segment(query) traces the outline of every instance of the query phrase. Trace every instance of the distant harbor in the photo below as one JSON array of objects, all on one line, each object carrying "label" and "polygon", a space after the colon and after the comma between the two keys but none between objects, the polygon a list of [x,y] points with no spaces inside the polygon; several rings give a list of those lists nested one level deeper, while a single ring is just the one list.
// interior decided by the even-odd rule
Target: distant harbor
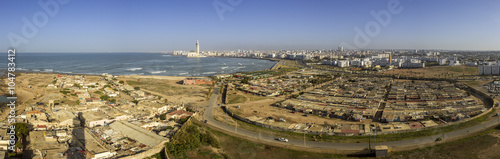
[{"label": "distant harbor", "polygon": [[[77,74],[99,75],[105,73],[116,75],[150,75],[173,76],[209,76],[219,74],[254,71],[269,69],[275,65],[275,61],[257,59],[243,58],[203,57],[205,58],[189,58],[185,56],[176,56],[152,53],[19,53],[16,61],[18,71],[48,73]],[[0,65],[6,65],[5,61],[1,61]]]}]

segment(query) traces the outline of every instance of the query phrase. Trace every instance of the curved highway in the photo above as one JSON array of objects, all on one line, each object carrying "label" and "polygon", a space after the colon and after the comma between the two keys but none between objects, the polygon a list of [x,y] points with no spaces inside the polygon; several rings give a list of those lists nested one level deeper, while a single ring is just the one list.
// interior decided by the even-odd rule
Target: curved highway
[{"label": "curved highway", "polygon": [[[290,144],[295,146],[299,146],[311,148],[329,149],[338,150],[362,150],[368,148],[368,143],[342,143],[320,142],[308,141],[291,139],[286,143],[275,140],[277,137],[265,134],[258,134],[260,133],[242,129],[236,129],[232,125],[227,125],[218,121],[213,118],[213,111],[216,107],[217,103],[217,98],[219,94],[219,91],[214,91],[214,92],[208,102],[208,107],[205,108],[204,119],[207,120],[207,124],[229,131],[233,132],[244,137],[247,137],[265,141],[268,142],[272,142],[284,144]],[[498,120],[491,120],[482,124],[463,129],[458,130],[442,134],[412,139],[397,141],[372,143],[372,147],[375,145],[386,145],[389,147],[409,147],[421,145],[426,144],[431,144],[436,142],[435,140],[440,137],[445,141],[450,138],[455,138],[462,137],[470,133],[477,133],[482,131],[486,128],[496,126],[500,124],[500,119]],[[212,90],[220,90],[221,85],[218,83],[217,88]]]}]

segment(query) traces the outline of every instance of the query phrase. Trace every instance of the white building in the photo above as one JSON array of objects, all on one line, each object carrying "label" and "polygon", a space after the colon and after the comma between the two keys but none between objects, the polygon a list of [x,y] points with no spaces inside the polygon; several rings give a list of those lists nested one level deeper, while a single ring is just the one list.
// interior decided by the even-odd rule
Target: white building
[{"label": "white building", "polygon": [[349,61],[347,60],[338,60],[337,63],[338,67],[349,67],[350,65],[349,66]]},{"label": "white building", "polygon": [[478,74],[481,75],[500,75],[500,66],[490,66],[480,65],[478,69]]},{"label": "white building", "polygon": [[452,66],[457,66],[461,65],[460,62],[461,61],[455,60],[450,60],[450,61],[449,65]]},{"label": "white building", "polygon": [[447,59],[446,58],[443,58],[438,60],[439,61],[439,65],[446,65],[447,61]]},{"label": "white building", "polygon": [[423,68],[425,67],[425,63],[411,63],[405,62],[407,63],[403,63],[402,66],[402,67],[407,68]]}]

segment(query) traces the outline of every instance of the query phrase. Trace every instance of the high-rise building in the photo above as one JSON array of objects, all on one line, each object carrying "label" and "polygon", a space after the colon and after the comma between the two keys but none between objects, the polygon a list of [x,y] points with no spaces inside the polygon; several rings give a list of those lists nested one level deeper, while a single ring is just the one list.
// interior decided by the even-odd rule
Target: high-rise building
[{"label": "high-rise building", "polygon": [[392,65],[392,52],[390,52],[389,59],[389,65]]},{"label": "high-rise building", "polygon": [[197,39],[196,44],[196,49],[193,53],[192,49],[191,51],[187,53],[187,57],[207,57],[205,56],[200,54],[199,47],[199,42]]},{"label": "high-rise building", "polygon": [[196,44],[196,54],[199,55],[199,43],[197,39]]}]

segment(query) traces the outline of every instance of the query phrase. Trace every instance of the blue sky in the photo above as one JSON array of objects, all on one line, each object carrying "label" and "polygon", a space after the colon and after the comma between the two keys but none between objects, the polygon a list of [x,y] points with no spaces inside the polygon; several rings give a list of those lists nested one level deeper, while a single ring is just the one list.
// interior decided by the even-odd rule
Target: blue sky
[{"label": "blue sky", "polygon": [[[64,4],[58,4],[58,12],[51,17],[37,1],[1,0],[0,5],[0,48],[6,50],[13,47],[24,52],[115,52],[193,50],[195,41],[199,39],[201,50],[221,50],[244,49],[266,50],[287,49],[332,49],[344,43],[358,49],[441,49],[464,50],[500,50],[500,1],[490,0],[399,0],[402,11],[398,14],[391,14],[391,19],[387,26],[381,26],[370,13],[388,9],[389,0],[246,0],[233,6],[226,0],[217,0],[230,7],[233,11],[226,11],[220,18],[213,4],[215,0],[164,0],[152,1],[112,0],[72,0]],[[355,26],[365,31],[365,25],[377,23],[380,27],[365,46],[356,45],[354,41],[358,33],[354,31]],[[34,16],[46,24],[33,25],[38,31],[27,36],[23,32],[27,25],[23,17],[31,24]],[[55,0],[43,0],[40,2],[58,2]],[[11,42],[11,39],[17,39],[20,43]],[[44,22],[43,14],[47,15]]]}]

